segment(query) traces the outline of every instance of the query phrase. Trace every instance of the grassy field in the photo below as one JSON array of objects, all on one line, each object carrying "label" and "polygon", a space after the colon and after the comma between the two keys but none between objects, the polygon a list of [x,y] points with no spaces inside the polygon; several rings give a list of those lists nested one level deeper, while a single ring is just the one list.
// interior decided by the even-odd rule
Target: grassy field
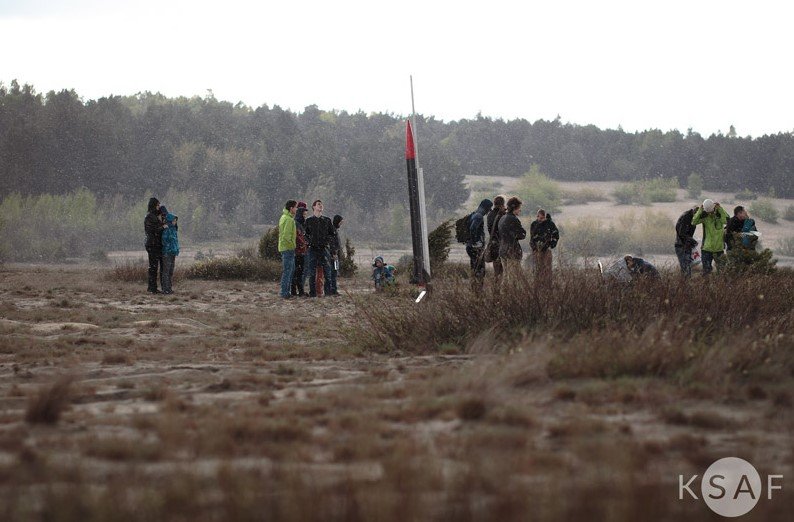
[{"label": "grassy field", "polygon": [[[433,297],[415,305],[407,288],[386,296],[374,296],[366,279],[342,280],[343,298],[280,301],[275,284],[180,279],[172,296],[148,296],[143,283],[118,281],[106,267],[10,265],[0,271],[0,520],[476,520],[697,520],[714,518],[702,501],[678,501],[678,475],[700,474],[717,458],[736,455],[752,462],[762,474],[793,476],[794,390],[794,276],[787,272],[735,282],[718,279],[685,283],[668,276],[657,287],[609,288],[586,270],[554,281],[552,291],[524,277],[509,287],[472,293],[467,281],[440,280]],[[746,520],[790,520],[794,499],[786,484],[773,500],[762,499]]]}]

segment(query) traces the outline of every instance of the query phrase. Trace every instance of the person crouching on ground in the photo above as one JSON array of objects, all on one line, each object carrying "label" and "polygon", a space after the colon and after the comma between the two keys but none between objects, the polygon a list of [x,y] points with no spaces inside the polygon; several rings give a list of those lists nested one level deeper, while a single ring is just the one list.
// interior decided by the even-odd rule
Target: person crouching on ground
[{"label": "person crouching on ground", "polygon": [[394,266],[385,264],[383,257],[379,256],[374,259],[373,264],[374,270],[373,268],[372,278],[374,282],[376,292],[380,292],[384,290],[385,287],[394,285],[395,281],[395,275],[396,270]]},{"label": "person crouching on ground", "polygon": [[160,211],[163,217],[166,227],[162,233],[162,257],[161,286],[163,294],[173,294],[172,286],[175,263],[175,259],[179,254],[178,229],[178,217],[168,212],[166,206],[161,206]]},{"label": "person crouching on ground", "polygon": [[727,212],[721,207],[719,203],[707,198],[696,212],[692,219],[692,225],[702,224],[704,233],[704,238],[702,246],[702,253],[703,275],[707,276],[713,271],[712,262],[716,263],[718,270],[721,270],[724,260],[724,244],[723,229],[727,223],[728,219]]},{"label": "person crouching on ground", "polygon": [[632,276],[643,277],[651,279],[659,279],[660,277],[659,273],[655,266],[642,258],[626,255],[624,258],[627,267]]},{"label": "person crouching on ground", "polygon": [[291,297],[290,291],[295,267],[296,231],[296,224],[294,218],[297,208],[297,202],[294,200],[288,200],[280,218],[278,228],[279,232],[278,241],[278,250],[282,257],[282,273],[280,285],[280,297],[287,299]]},{"label": "person crouching on ground", "polygon": [[537,211],[536,220],[531,223],[530,228],[530,244],[534,263],[536,279],[543,282],[551,282],[552,278],[552,251],[556,246],[559,240],[559,233],[558,229],[552,220],[550,215],[542,208]]}]

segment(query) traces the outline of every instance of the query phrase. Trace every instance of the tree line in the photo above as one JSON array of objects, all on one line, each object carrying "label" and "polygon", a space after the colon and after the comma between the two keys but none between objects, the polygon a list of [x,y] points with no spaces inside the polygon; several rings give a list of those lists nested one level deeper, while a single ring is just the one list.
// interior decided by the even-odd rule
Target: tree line
[{"label": "tree line", "polygon": [[[171,190],[190,195],[205,213],[257,222],[269,222],[285,199],[306,196],[334,200],[333,207],[359,213],[362,219],[407,204],[404,158],[404,118],[393,114],[325,111],[311,105],[299,113],[265,105],[256,108],[217,100],[214,96],[169,98],[153,92],[83,101],[73,89],[40,94],[31,86],[12,81],[9,87],[0,83],[0,194],[64,194],[84,187],[101,198],[122,195],[126,199],[142,198],[151,193],[164,194]],[[698,173],[709,190],[745,190],[794,197],[794,137],[791,132],[745,139],[733,132],[705,137],[693,132],[649,130],[635,133],[549,121],[505,120],[480,117],[445,123],[432,117],[419,117],[420,160],[426,172],[428,204],[434,211],[453,212],[469,196],[463,181],[464,174],[520,176],[534,163],[556,180],[630,181],[675,177],[683,187],[690,173]]]}]

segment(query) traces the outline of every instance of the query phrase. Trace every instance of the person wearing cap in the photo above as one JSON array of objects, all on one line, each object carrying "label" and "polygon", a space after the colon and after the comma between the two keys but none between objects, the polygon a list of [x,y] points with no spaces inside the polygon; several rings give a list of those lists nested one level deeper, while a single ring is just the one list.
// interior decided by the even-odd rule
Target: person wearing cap
[{"label": "person wearing cap", "polygon": [[282,273],[280,285],[280,297],[286,299],[291,298],[291,286],[295,269],[296,231],[296,224],[294,219],[297,209],[297,202],[293,199],[286,202],[279,221],[278,229],[279,233],[278,240],[278,250],[282,257]]},{"label": "person wearing cap", "polygon": [[469,222],[469,238],[466,244],[466,252],[470,259],[470,266],[475,279],[481,282],[485,274],[485,262],[484,258],[485,238],[485,217],[490,211],[493,206],[492,200],[487,199],[483,199],[477,209],[470,215]]},{"label": "person wearing cap", "polygon": [[722,208],[720,204],[710,199],[706,199],[695,213],[692,219],[692,225],[702,224],[703,228],[702,261],[704,276],[708,276],[712,271],[712,263],[715,263],[720,270],[724,260],[724,243],[723,230],[728,220],[727,212]]}]

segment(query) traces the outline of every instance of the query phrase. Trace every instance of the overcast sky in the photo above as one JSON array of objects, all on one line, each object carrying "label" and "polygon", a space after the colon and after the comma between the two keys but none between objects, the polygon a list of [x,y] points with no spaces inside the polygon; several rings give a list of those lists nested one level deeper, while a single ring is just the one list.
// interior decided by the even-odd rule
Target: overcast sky
[{"label": "overcast sky", "polygon": [[417,112],[445,120],[472,118],[478,113],[496,118],[554,119],[559,113],[563,121],[629,130],[691,128],[703,134],[726,132],[732,123],[741,136],[794,131],[792,32],[794,1],[628,1],[413,1],[222,1],[0,0],[0,82],[32,83],[39,92],[72,87],[85,99],[155,90],[169,96],[205,95],[210,88],[217,98],[252,105],[278,105],[298,111],[313,103],[324,109],[410,114],[409,74],[414,76]]}]

